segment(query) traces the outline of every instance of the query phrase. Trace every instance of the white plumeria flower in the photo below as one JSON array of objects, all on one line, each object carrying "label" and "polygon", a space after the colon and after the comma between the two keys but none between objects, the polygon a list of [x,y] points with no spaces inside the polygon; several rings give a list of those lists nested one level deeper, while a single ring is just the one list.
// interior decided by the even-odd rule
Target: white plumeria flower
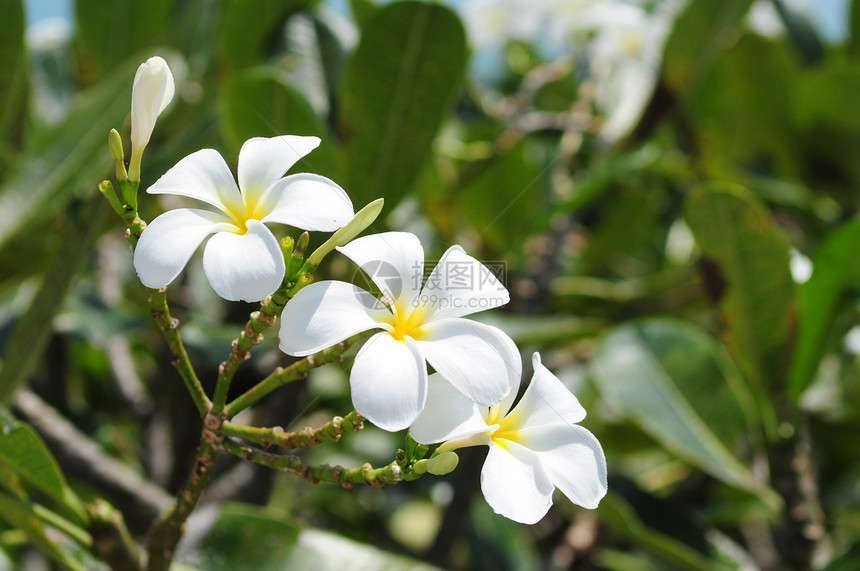
[{"label": "white plumeria flower", "polygon": [[582,14],[575,27],[593,30],[595,34],[589,45],[589,57],[592,75],[596,82],[596,102],[604,115],[604,122],[601,128],[601,136],[608,142],[614,142],[627,134],[635,126],[651,97],[659,76],[663,50],[675,18],[685,5],[687,0],[661,0],[652,11],[648,11],[637,3],[615,0],[606,0],[594,4]]},{"label": "white plumeria flower", "polygon": [[277,239],[264,224],[272,221],[306,230],[333,231],[349,222],[354,215],[352,203],[342,188],[327,178],[307,173],[283,176],[297,161],[319,145],[318,137],[281,136],[272,138],[251,138],[243,144],[238,157],[238,188],[229,168],[219,153],[211,149],[200,150],[182,159],[146,191],[151,194],[170,194],[194,198],[214,206],[218,211],[184,208],[169,211],[159,216],[144,229],[134,253],[134,264],[143,285],[158,289],[173,281],[205,238],[214,233],[206,245],[203,256],[204,272],[216,293],[227,300],[258,301],[273,293],[281,284],[285,270],[283,254]]},{"label": "white plumeria flower", "polygon": [[[367,341],[356,356],[350,375],[352,402],[357,411],[380,428],[395,431],[408,427],[423,409],[427,395],[427,362],[463,394],[476,401],[489,405],[504,397],[510,389],[512,379],[519,379],[522,363],[511,339],[497,328],[461,318],[466,315],[506,304],[510,298],[507,290],[488,269],[457,246],[448,249],[423,285],[424,252],[419,239],[411,233],[390,232],[360,238],[338,249],[362,268],[384,294],[386,304],[349,282],[328,281],[306,286],[284,308],[280,328],[280,348],[289,355],[306,356],[331,346],[357,333],[377,328],[382,330]],[[469,284],[455,283],[466,274],[474,280]]]},{"label": "white plumeria flower", "polygon": [[135,75],[133,82],[131,110],[131,138],[132,150],[129,167],[129,176],[132,181],[140,181],[140,163],[143,151],[149,141],[157,119],[160,114],[173,98],[175,90],[174,78],[165,60],[156,55],[140,65]]},{"label": "white plumeria flower", "polygon": [[574,503],[590,509],[595,508],[607,490],[606,462],[602,448],[591,432],[576,424],[585,418],[586,413],[576,397],[541,363],[539,353],[533,355],[534,374],[531,383],[515,408],[510,410],[516,391],[512,391],[506,398],[489,408],[471,402],[458,393],[438,374],[430,375],[428,399],[424,410],[410,429],[411,436],[421,444],[443,443],[436,452],[444,452],[467,446],[488,445],[490,449],[482,470],[481,487],[488,504],[499,514],[518,522],[528,524],[536,523],[547,513],[552,503],[552,493],[556,487]]}]

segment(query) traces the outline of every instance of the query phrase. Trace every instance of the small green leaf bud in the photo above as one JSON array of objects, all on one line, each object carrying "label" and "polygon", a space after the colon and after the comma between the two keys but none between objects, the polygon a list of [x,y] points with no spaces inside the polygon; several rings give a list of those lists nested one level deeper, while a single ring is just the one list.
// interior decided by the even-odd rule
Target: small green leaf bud
[{"label": "small green leaf bud", "polygon": [[413,470],[419,474],[426,472],[439,476],[447,474],[451,472],[457,467],[459,460],[458,455],[452,451],[448,451],[431,458],[422,460],[416,463]]}]

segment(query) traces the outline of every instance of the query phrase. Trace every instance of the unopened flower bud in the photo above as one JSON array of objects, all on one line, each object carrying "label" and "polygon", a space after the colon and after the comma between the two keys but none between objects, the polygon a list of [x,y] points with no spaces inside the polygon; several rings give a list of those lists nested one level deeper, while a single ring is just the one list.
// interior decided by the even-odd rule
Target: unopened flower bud
[{"label": "unopened flower bud", "polygon": [[316,250],[311,255],[308,259],[308,264],[313,267],[317,267],[324,257],[336,247],[343,246],[347,244],[373,223],[381,212],[384,202],[384,198],[380,198],[373,201],[357,212],[351,221],[344,226],[340,228],[323,244]]},{"label": "unopened flower bud", "polygon": [[173,98],[175,89],[173,76],[165,60],[157,56],[149,59],[139,66],[134,78],[132,94],[131,113],[131,140],[132,148],[129,169],[129,179],[133,181],[140,181],[140,163],[143,151],[149,141],[158,116]]}]

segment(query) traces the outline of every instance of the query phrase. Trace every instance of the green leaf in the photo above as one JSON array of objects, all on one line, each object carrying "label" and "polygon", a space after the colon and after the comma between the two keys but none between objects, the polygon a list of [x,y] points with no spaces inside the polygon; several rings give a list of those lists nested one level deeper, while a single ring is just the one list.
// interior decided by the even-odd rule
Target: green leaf
[{"label": "green leaf", "polygon": [[271,137],[281,135],[312,135],[323,139],[322,144],[294,167],[294,173],[303,170],[326,175],[335,175],[337,160],[334,149],[327,137],[323,124],[303,95],[269,71],[257,70],[242,74],[229,81],[221,99],[220,114],[222,127],[225,137],[237,153],[242,144],[251,137]]},{"label": "green leaf", "polygon": [[496,251],[505,251],[509,246],[512,235],[524,240],[545,202],[542,196],[545,186],[543,177],[539,176],[537,165],[527,155],[527,145],[518,144],[503,155],[497,157],[476,177],[464,186],[456,195],[462,203],[469,222],[484,240],[493,245]]},{"label": "green leaf", "polygon": [[846,47],[848,54],[854,57],[860,56],[860,1],[856,0],[852,0],[851,3],[849,21],[849,35],[848,42]]},{"label": "green leaf", "polygon": [[542,345],[550,343],[569,342],[574,339],[588,338],[601,333],[607,326],[606,321],[598,318],[586,318],[563,314],[542,316],[530,315],[512,315],[490,312],[474,316],[476,320],[500,328],[514,340],[519,345],[529,344]]},{"label": "green leaf", "polygon": [[59,235],[63,238],[53,252],[47,252],[54,261],[42,278],[42,282],[28,308],[18,321],[10,337],[2,348],[0,367],[2,378],[0,385],[0,403],[8,403],[31,372],[44,348],[51,333],[54,316],[60,311],[64,299],[75,276],[90,254],[102,222],[106,219],[110,211],[99,194],[93,192],[88,201],[76,205],[59,229]]},{"label": "green leaf", "polygon": [[724,336],[727,345],[749,381],[756,387],[773,388],[784,372],[783,351],[792,326],[794,285],[789,268],[789,241],[775,224],[767,210],[749,193],[740,188],[711,183],[688,194],[685,204],[685,218],[699,245],[707,265],[706,286],[719,304],[726,325]]},{"label": "green leaf", "polygon": [[64,567],[73,571],[86,571],[93,568],[74,557],[82,554],[76,549],[64,537],[53,534],[49,536],[31,506],[26,502],[14,497],[6,495],[0,490],[0,518],[4,519],[11,525],[20,529],[25,532],[29,540],[33,544],[43,553]]},{"label": "green leaf", "polygon": [[660,145],[654,142],[649,142],[641,147],[609,156],[606,161],[593,166],[591,169],[580,175],[575,179],[572,193],[557,204],[546,217],[546,222],[540,227],[547,227],[551,219],[561,213],[577,212],[599,197],[623,176],[643,170],[653,165],[661,156],[663,152]]},{"label": "green leaf", "polygon": [[[694,571],[706,569],[714,571],[728,571],[732,568],[706,556],[680,541],[674,536],[659,531],[644,523],[630,504],[621,496],[611,490],[598,506],[597,515],[612,531],[625,537],[642,550],[659,558],[663,561],[671,564],[673,569],[687,569]],[[643,569],[650,568],[643,565]]]},{"label": "green leaf", "polygon": [[731,451],[737,449],[747,436],[755,440],[756,421],[751,399],[735,368],[714,340],[701,331],[685,323],[660,319],[646,319],[617,328],[602,341],[594,362],[594,377],[606,398],[615,403],[634,421],[668,450],[715,477],[731,485],[758,494],[774,510],[780,505],[780,499],[772,490],[756,479]]},{"label": "green leaf", "polygon": [[274,511],[240,504],[225,503],[221,506],[216,520],[194,551],[181,550],[177,555],[177,562],[205,569],[251,569],[263,571],[302,569],[329,571],[348,569],[352,571],[434,571],[434,567],[326,532],[310,529],[302,529],[289,522],[286,517]]},{"label": "green leaf", "polygon": [[343,134],[347,156],[346,187],[356,203],[362,204],[383,196],[391,209],[409,190],[430,150],[434,138],[460,86],[467,62],[465,33],[457,15],[442,5],[405,1],[387,5],[374,11],[363,26],[360,42],[346,66],[340,88],[339,131]]},{"label": "green leaf", "polygon": [[44,144],[30,150],[26,159],[17,162],[15,169],[0,188],[0,251],[6,246],[11,237],[20,232],[33,232],[38,222],[49,219],[68,206],[70,202],[84,194],[97,194],[96,188],[99,181],[112,171],[112,164],[107,146],[108,132],[113,128],[121,126],[130,109],[130,94],[136,63],[130,62],[116,68],[116,73],[96,87],[79,95],[73,104],[67,120],[42,137]]},{"label": "green leaf", "polygon": [[142,53],[144,49],[161,45],[173,21],[175,0],[148,0],[144,2],[105,2],[101,0],[75,0],[77,31],[75,37],[79,51],[80,72],[86,85],[92,84],[110,73],[119,64],[132,55]]},{"label": "green leaf", "polygon": [[860,277],[860,267],[857,263],[860,252],[860,219],[854,219],[834,231],[821,246],[813,258],[813,272],[809,280],[800,286],[798,292],[798,331],[789,378],[789,393],[796,400],[814,378],[829,337],[828,332],[842,300],[847,298]]},{"label": "green leaf", "polygon": [[40,437],[30,425],[18,422],[11,426],[5,426],[0,433],[0,467],[17,474],[21,479],[42,492],[60,505],[67,507],[78,516],[79,522],[86,522],[86,517],[82,505],[68,486],[58,464]]},{"label": "green leaf", "polygon": [[844,63],[826,63],[816,67],[805,70],[798,84],[796,109],[798,122],[804,126],[826,126],[841,130],[851,129],[853,131],[860,130],[860,119],[855,111],[856,107],[856,96],[860,88],[860,64],[848,65]]},{"label": "green leaf", "polygon": [[809,20],[808,15],[795,8],[783,0],[772,0],[793,44],[807,65],[820,63],[824,59],[825,53],[823,42]]},{"label": "green leaf", "polygon": [[664,48],[663,71],[666,81],[676,92],[684,92],[695,87],[699,79],[705,75],[721,50],[736,40],[735,31],[752,3],[752,0],[728,0],[717,2],[710,0],[692,0],[678,17]]},{"label": "green leaf", "polygon": [[20,142],[25,115],[27,79],[27,60],[24,48],[24,36],[25,20],[22,0],[6,0],[0,3],[0,177],[4,174],[8,164],[16,153]]},{"label": "green leaf", "polygon": [[219,26],[216,32],[216,50],[220,63],[224,64],[233,72],[261,64],[269,59],[274,46],[282,41],[283,25],[289,15],[313,4],[315,0],[230,0],[224,3]]},{"label": "green leaf", "polygon": [[354,20],[360,29],[377,7],[373,0],[349,0],[350,12],[351,10]]},{"label": "green leaf", "polygon": [[851,571],[860,567],[860,542],[855,542],[847,551],[829,562],[826,566],[821,568],[821,571]]},{"label": "green leaf", "polygon": [[695,92],[687,101],[689,108],[687,115],[697,134],[696,140],[701,144],[699,152],[706,166],[717,162],[716,172],[721,176],[726,167],[733,170],[738,168],[736,164],[720,165],[719,160],[726,157],[748,164],[774,163],[772,171],[792,173],[798,169],[799,156],[797,136],[794,130],[795,102],[802,90],[798,76],[799,70],[796,56],[786,44],[750,34],[743,36],[720,54],[707,73],[703,75]]}]

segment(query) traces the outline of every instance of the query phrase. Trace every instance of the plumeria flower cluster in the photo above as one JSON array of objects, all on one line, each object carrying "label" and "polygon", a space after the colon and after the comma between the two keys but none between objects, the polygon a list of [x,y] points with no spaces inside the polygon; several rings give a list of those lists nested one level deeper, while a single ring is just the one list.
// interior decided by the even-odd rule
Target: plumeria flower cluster
[{"label": "plumeria flower cluster", "polygon": [[[302,286],[282,309],[278,345],[288,355],[307,358],[361,332],[376,331],[357,352],[350,374],[351,397],[357,413],[385,431],[408,430],[416,442],[426,445],[441,443],[424,465],[441,474],[456,467],[455,449],[480,444],[490,446],[480,480],[484,496],[495,511],[518,522],[535,523],[549,510],[556,487],[576,504],[593,509],[606,492],[606,467],[603,451],[592,434],[577,424],[586,416],[579,402],[534,354],[534,378],[515,407],[522,369],[519,350],[503,330],[466,318],[475,313],[507,304],[510,295],[499,279],[485,266],[456,245],[449,248],[424,280],[425,252],[417,236],[403,232],[388,232],[351,239],[370,224],[382,206],[379,200],[355,215],[348,194],[333,181],[315,174],[284,174],[321,143],[317,137],[281,136],[246,140],[239,153],[236,179],[218,151],[204,148],[182,159],[146,190],[150,194],[169,194],[198,200],[207,208],[178,208],[161,214],[141,232],[134,253],[134,265],[144,286],[160,289],[174,281],[206,238],[202,269],[216,293],[227,300],[261,301],[285,283],[285,254],[266,223],[278,223],[306,230],[336,232],[308,261],[313,269],[334,246],[369,276],[376,294],[344,281],[325,281]],[[132,165],[136,171],[156,120],[174,93],[173,79],[164,61],[154,57],[141,66],[134,83],[132,114]],[[472,279],[458,282],[451,269]]]}]

